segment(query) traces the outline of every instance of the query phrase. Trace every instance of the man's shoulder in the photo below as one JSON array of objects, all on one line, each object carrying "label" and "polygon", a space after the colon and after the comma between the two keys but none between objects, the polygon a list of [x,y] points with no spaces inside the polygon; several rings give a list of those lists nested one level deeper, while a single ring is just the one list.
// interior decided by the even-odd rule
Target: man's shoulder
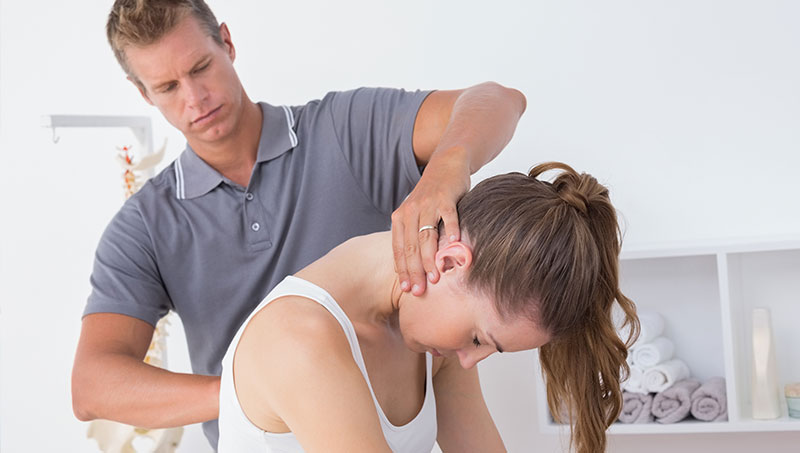
[{"label": "man's shoulder", "polygon": [[128,201],[135,205],[139,205],[146,204],[159,199],[177,199],[176,191],[177,183],[176,177],[175,160],[164,168],[158,173],[147,180],[142,186]]},{"label": "man's shoulder", "polygon": [[319,98],[311,100],[306,103],[289,107],[294,118],[289,122],[296,120],[296,128],[298,135],[317,135],[321,134],[326,135],[335,134],[340,135],[335,132],[343,127],[349,128],[354,127],[363,130],[368,130],[376,124],[368,119],[392,111],[398,107],[401,99],[411,100],[418,92],[408,92],[402,89],[379,87],[361,87],[340,91],[329,91]]},{"label": "man's shoulder", "polygon": [[175,162],[172,162],[157,174],[146,181],[139,190],[124,202],[109,224],[109,228],[114,229],[121,228],[126,230],[135,225],[148,230],[145,226],[158,217],[157,212],[174,209],[173,204],[178,201],[176,193],[176,185],[174,171]]},{"label": "man's shoulder", "polygon": [[349,103],[356,100],[372,98],[381,93],[394,92],[404,92],[404,90],[392,88],[362,86],[344,90],[335,90],[326,92],[320,97],[312,99],[304,103],[290,106],[294,113],[310,112],[328,108],[333,104]]},{"label": "man's shoulder", "polygon": [[180,158],[180,156],[170,163],[157,174],[149,179],[148,182],[153,186],[151,190],[161,191],[169,189],[174,189],[176,185],[176,160]]}]

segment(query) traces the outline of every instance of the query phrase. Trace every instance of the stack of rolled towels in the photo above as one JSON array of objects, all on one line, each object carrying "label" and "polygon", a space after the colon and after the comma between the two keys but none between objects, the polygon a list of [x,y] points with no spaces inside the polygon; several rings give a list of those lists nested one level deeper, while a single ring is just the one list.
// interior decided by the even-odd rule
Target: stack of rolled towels
[{"label": "stack of rolled towels", "polygon": [[[686,363],[675,356],[674,344],[663,335],[665,326],[664,319],[658,312],[641,310],[638,313],[641,329],[639,337],[627,354],[631,374],[622,382],[623,394],[623,408],[618,420],[623,423],[643,423],[656,422],[666,424],[679,422],[691,416],[698,420],[707,421],[727,421],[726,385],[723,377],[713,377],[704,382],[692,378],[691,373]],[[628,337],[627,325],[620,329],[620,337],[625,341]]]}]

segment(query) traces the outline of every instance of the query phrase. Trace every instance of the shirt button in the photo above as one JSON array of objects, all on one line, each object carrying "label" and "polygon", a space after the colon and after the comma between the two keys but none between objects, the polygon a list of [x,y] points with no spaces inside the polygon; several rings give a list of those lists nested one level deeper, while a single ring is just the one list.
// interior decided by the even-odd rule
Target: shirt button
[{"label": "shirt button", "polygon": [[260,224],[256,222],[251,225],[251,229],[255,232],[259,231],[260,229]]},{"label": "shirt button", "polygon": [[247,201],[252,201],[254,199],[254,195],[253,194],[248,192],[249,193],[246,193],[245,197]]}]

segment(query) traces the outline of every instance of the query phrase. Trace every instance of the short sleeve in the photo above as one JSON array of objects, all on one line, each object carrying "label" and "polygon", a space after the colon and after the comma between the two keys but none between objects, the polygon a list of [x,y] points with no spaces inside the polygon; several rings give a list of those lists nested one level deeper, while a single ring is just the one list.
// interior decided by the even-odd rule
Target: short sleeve
[{"label": "short sleeve", "polygon": [[431,91],[407,91],[400,89],[378,88],[360,88],[350,91],[333,93],[326,99],[337,140],[356,178],[367,195],[379,211],[389,214],[399,206],[420,179],[421,172],[416,163],[413,147],[414,125],[420,106]]},{"label": "short sleeve", "polygon": [[123,206],[107,227],[102,236],[96,252],[93,270],[90,280],[92,288],[83,316],[95,313],[117,313],[140,319],[155,326],[159,319],[167,314],[171,306],[170,300],[160,276],[152,247],[152,242],[141,214],[134,203],[129,200]]}]

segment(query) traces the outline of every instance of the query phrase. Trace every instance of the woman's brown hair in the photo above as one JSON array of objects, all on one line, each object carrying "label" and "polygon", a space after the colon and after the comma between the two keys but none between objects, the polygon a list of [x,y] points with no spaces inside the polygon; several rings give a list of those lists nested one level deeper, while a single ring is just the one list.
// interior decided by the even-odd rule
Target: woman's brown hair
[{"label": "woman's brown hair", "polygon": [[[550,341],[539,349],[549,408],[556,421],[570,423],[572,430],[571,445],[580,453],[600,452],[606,449],[606,429],[617,419],[622,407],[621,375],[629,372],[626,360],[628,347],[638,334],[639,327],[634,304],[619,290],[618,259],[621,246],[621,235],[615,210],[610,201],[608,190],[589,174],[578,173],[566,164],[552,162],[537,165],[528,174],[512,173],[488,178],[474,187],[458,203],[459,222],[473,246],[473,262],[469,277],[469,285],[492,296],[502,317],[525,316],[550,334]],[[631,336],[624,341],[619,338],[611,310],[615,302],[621,309],[623,325],[629,325]],[[552,182],[539,179],[540,175],[551,170],[561,170]]]}]

